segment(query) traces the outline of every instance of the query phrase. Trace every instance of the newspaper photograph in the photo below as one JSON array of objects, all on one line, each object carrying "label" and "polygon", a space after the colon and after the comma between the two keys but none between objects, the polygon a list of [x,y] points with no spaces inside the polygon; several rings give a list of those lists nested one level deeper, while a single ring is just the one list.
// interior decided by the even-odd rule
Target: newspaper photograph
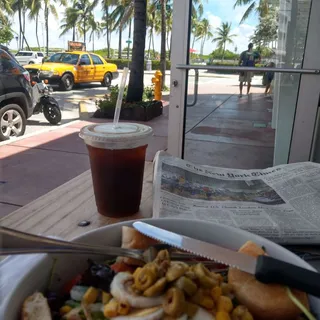
[{"label": "newspaper photograph", "polygon": [[236,227],[258,234],[273,241],[284,244],[320,244],[320,164],[308,162],[278,166],[261,170],[243,170],[203,166],[193,164],[187,161],[173,157],[162,151],[156,154],[154,174],[154,198],[153,217],[166,217],[204,220]]}]

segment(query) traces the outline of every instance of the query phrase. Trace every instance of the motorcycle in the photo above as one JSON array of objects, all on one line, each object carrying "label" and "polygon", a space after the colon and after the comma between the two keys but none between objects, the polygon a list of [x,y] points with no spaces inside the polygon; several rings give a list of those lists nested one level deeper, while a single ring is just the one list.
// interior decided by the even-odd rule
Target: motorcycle
[{"label": "motorcycle", "polygon": [[42,112],[50,124],[56,125],[60,122],[62,117],[60,108],[58,103],[55,98],[51,97],[52,91],[52,87],[48,86],[45,82],[40,80],[38,73],[37,75],[33,76],[31,80],[32,88],[32,93],[33,99],[35,106],[32,114],[38,114]]}]

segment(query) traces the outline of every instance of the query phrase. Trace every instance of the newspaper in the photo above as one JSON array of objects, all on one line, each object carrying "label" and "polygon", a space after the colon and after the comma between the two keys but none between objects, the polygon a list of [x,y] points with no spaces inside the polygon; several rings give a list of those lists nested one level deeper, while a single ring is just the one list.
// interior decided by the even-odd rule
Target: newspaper
[{"label": "newspaper", "polygon": [[320,244],[320,165],[310,162],[282,165],[261,170],[241,170],[197,165],[181,159],[173,157],[161,150],[155,157],[154,170],[154,194],[153,217],[158,218],[171,217],[204,220],[240,228],[259,235],[281,244]]}]

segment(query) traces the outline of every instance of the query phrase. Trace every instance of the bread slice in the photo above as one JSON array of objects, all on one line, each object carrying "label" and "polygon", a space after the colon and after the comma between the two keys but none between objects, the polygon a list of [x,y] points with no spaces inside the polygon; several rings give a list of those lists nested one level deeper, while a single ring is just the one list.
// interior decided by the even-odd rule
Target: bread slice
[{"label": "bread slice", "polygon": [[38,292],[37,292],[30,296],[24,301],[22,309],[22,314],[21,319],[24,320],[52,320],[50,309],[47,300],[43,295],[42,293]]},{"label": "bread slice", "polygon": [[[133,249],[146,249],[150,246],[158,243],[157,241],[146,236],[140,233],[140,232],[133,228],[125,226],[123,226],[122,229],[122,248]],[[123,258],[123,262],[130,265],[142,265],[141,261],[135,259],[129,258]]]},{"label": "bread slice", "polygon": [[[274,284],[264,284],[255,279],[253,275],[236,269],[230,268],[228,274],[228,281],[232,286],[236,297],[239,302],[247,307],[252,314],[255,320],[289,320],[296,319],[301,312],[289,298],[285,286]],[[238,251],[252,256],[262,255],[266,253],[258,245],[251,241],[247,241]],[[300,300],[302,304],[309,308],[308,299],[306,294],[297,290],[291,289],[292,293]]]}]

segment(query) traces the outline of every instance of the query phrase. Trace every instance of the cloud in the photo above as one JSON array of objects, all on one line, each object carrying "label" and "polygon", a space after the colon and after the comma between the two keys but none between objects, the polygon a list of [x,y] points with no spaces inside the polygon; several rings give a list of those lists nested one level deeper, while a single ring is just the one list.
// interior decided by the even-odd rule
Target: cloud
[{"label": "cloud", "polygon": [[[233,9],[234,0],[212,0],[214,4],[210,1],[205,6],[205,12],[204,16],[208,19],[212,27],[213,33],[215,37],[215,29],[220,26],[222,21],[227,21],[232,22],[232,34],[238,35],[234,39],[234,44],[228,45],[227,48],[233,50],[236,45],[238,49],[238,52],[246,49],[250,38],[253,33],[255,21],[249,18],[248,22],[239,26],[239,22],[247,7],[237,7]],[[60,27],[64,14],[64,8],[60,7],[58,10],[59,18],[57,21],[51,14],[49,17],[49,45],[56,48],[67,49],[67,43],[72,37],[72,32],[70,31],[62,37],[59,37],[61,31]],[[26,37],[29,45],[33,47],[37,46],[37,42],[35,32],[35,22],[27,19],[26,24]],[[45,30],[43,12],[40,12],[40,21],[38,28],[39,41],[41,46],[45,44]],[[99,39],[95,39],[95,49],[105,48],[107,46],[106,41],[106,36],[104,35]],[[210,38],[206,43],[204,47],[204,53],[209,54],[216,48],[216,44],[212,43]],[[111,37],[111,48],[118,48],[118,35],[115,31]],[[13,19],[12,29],[18,33],[19,27],[18,18],[17,13]],[[100,6],[94,10],[95,17],[99,20],[102,20],[102,11]],[[124,48],[128,45],[124,42],[128,39],[128,28],[123,31],[122,38],[123,42],[122,47]],[[154,41],[156,50],[160,52],[160,35],[155,35]],[[16,40],[13,40],[10,44],[10,48],[17,48]],[[197,41],[194,46],[196,50],[200,51],[200,41]],[[92,43],[88,41],[87,46],[89,50],[92,49]],[[146,43],[146,48],[148,48],[149,43],[149,39],[147,36]],[[76,39],[81,41],[84,39]]]},{"label": "cloud", "polygon": [[222,21],[220,17],[213,14],[209,12],[207,12],[206,15],[213,30],[219,27],[220,27]]}]

